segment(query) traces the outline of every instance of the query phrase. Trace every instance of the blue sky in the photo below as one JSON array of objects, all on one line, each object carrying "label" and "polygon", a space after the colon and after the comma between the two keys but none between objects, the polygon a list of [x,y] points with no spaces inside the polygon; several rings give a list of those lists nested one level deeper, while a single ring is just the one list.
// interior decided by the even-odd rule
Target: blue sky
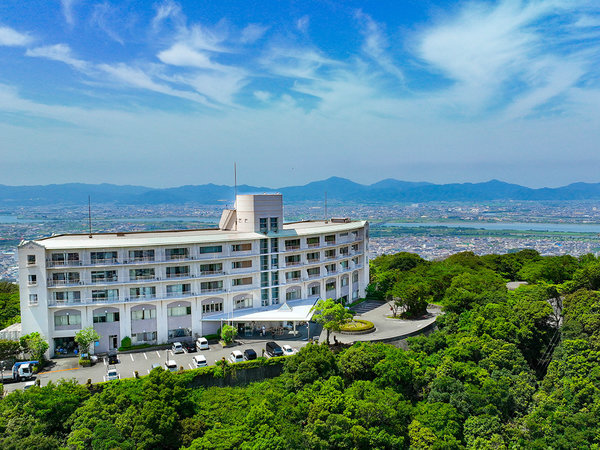
[{"label": "blue sky", "polygon": [[237,161],[239,182],[272,187],[301,184],[335,175],[368,184],[387,177],[440,183],[485,181],[494,178],[534,187],[562,185],[577,181],[600,182],[600,4],[596,1],[563,0],[454,2],[427,0],[379,1],[163,1],[5,0],[0,3],[0,149],[2,153],[2,184],[42,184],[78,181],[167,186],[208,183],[231,184],[233,161]]}]

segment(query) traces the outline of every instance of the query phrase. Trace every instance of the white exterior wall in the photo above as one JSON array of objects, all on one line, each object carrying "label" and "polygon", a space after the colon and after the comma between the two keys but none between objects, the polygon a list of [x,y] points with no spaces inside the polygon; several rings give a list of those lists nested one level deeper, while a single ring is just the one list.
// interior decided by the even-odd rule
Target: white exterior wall
[{"label": "white exterior wall", "polygon": [[[127,240],[133,245],[116,248],[86,248],[82,239],[82,248],[56,249],[44,249],[45,240],[25,243],[18,247],[23,335],[37,330],[50,341],[50,355],[54,353],[53,338],[74,336],[77,330],[86,326],[95,326],[102,336],[99,345],[93,349],[104,353],[108,348],[108,335],[117,335],[119,345],[122,338],[135,333],[157,331],[157,343],[167,343],[169,327],[191,327],[193,337],[214,333],[220,324],[210,320],[211,313],[202,313],[202,303],[223,301],[223,309],[219,314],[233,312],[235,298],[243,295],[252,297],[251,308],[261,308],[261,289],[268,289],[270,305],[272,288],[279,287],[279,303],[285,303],[287,290],[299,286],[302,298],[309,298],[309,286],[318,284],[320,288],[319,298],[346,296],[352,302],[354,290],[358,289],[360,296],[364,296],[369,277],[368,270],[368,224],[357,222],[346,224],[343,232],[336,231],[339,224],[320,224],[318,233],[302,234],[302,224],[289,224],[283,230],[279,221],[280,232],[265,235],[269,245],[266,255],[269,261],[269,286],[261,287],[261,238],[241,239],[237,236],[242,230],[228,232],[227,240],[197,243],[190,237],[190,242],[175,245],[135,246],[135,239]],[[277,217],[281,212],[281,196],[277,195],[273,202],[262,201],[260,210],[254,208],[252,225],[258,227],[258,217]],[[81,325],[58,329],[54,325],[54,312],[67,310],[81,313]],[[79,252],[80,265],[52,267],[45,261],[50,261],[52,253]],[[56,272],[79,272],[80,284],[57,287],[48,282]],[[120,319],[118,323],[93,324],[93,312],[115,308],[119,311]],[[117,251],[118,258],[103,265],[91,265],[91,251]],[[56,291],[81,291],[81,302],[60,304],[53,300]],[[91,283],[91,272],[114,269],[117,273],[117,282]],[[118,301],[92,301],[92,290],[119,289]],[[134,262],[129,259],[129,250],[154,249],[155,261]],[[132,321],[131,312],[142,307],[156,307],[156,319]],[[156,298],[132,299],[129,290],[134,287],[156,287]],[[130,280],[129,271],[137,268],[153,268],[156,276],[151,280]],[[191,315],[169,318],[167,314],[168,304],[191,305]],[[188,258],[175,261],[165,261],[166,248],[188,248]],[[167,279],[166,267],[189,266],[189,277]],[[167,297],[167,284],[190,284],[189,293]],[[223,274],[201,275],[200,265],[221,263]],[[201,283],[210,281],[223,281],[223,290],[216,292],[202,292]],[[238,196],[238,206],[247,210],[238,212],[243,217],[255,203],[245,202],[249,196]],[[200,247],[222,245],[222,252],[217,254],[200,254]],[[300,270],[300,280],[286,283],[285,272]],[[232,252],[232,244],[251,243],[251,251]],[[285,256],[301,255],[300,264],[286,267]],[[253,284],[245,286],[233,286],[233,279],[251,277]],[[300,248],[286,251],[285,240],[300,239]],[[232,269],[233,261],[252,261],[252,268]],[[308,237],[320,237],[319,247],[308,247]],[[319,252],[319,262],[309,263],[306,254]],[[32,292],[38,295],[38,306],[29,306],[29,296]],[[37,285],[29,287],[27,281],[30,274],[37,274]],[[335,245],[325,245],[325,235],[336,235]],[[325,260],[325,250],[336,249],[335,259]],[[271,257],[277,254],[279,258],[279,268],[270,268]],[[308,268],[320,267],[320,276],[309,277]],[[328,280],[335,280],[335,290],[326,293],[325,287]],[[274,237],[278,239],[278,253],[271,253],[271,241]],[[27,265],[27,257],[30,253],[36,255],[36,265]],[[331,264],[336,264],[336,272],[328,275],[324,267]],[[272,272],[278,272],[279,284],[271,284]],[[341,277],[348,277],[348,286],[341,287]],[[348,247],[348,255],[339,255],[342,247]],[[358,272],[358,283],[352,282],[354,272]],[[348,269],[342,269],[341,261],[348,261]],[[352,252],[352,245],[358,245],[358,251]],[[358,257],[358,265],[352,261]]]}]

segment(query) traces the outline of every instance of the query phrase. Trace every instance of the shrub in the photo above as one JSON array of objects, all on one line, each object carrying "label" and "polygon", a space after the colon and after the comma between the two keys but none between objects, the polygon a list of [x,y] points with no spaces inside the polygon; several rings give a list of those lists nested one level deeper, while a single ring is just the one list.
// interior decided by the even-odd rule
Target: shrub
[{"label": "shrub", "polygon": [[126,348],[131,347],[132,344],[131,339],[129,336],[125,336],[121,341],[121,348]]},{"label": "shrub", "polygon": [[344,324],[340,327],[340,331],[351,332],[367,331],[374,328],[374,324],[372,322],[364,320],[360,320],[356,319],[357,320],[350,321]]},{"label": "shrub", "polygon": [[79,360],[79,364],[84,367],[90,367],[91,365],[92,364],[90,359],[88,358],[80,358]]}]

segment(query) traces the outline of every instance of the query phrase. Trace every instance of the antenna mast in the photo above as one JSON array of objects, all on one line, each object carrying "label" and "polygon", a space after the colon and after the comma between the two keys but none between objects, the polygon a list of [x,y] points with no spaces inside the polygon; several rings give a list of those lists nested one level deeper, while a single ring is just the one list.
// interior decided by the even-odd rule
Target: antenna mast
[{"label": "antenna mast", "polygon": [[91,212],[91,197],[92,196],[88,195],[88,214],[89,232],[89,238],[92,238],[92,231]]}]

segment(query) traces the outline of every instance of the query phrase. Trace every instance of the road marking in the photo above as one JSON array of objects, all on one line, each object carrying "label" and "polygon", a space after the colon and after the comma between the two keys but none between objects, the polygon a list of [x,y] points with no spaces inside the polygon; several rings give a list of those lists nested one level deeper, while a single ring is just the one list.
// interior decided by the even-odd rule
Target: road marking
[{"label": "road marking", "polygon": [[106,382],[106,376],[103,376],[103,381]]},{"label": "road marking", "polygon": [[133,354],[130,353],[131,360],[134,361],[134,359]]},{"label": "road marking", "polygon": [[36,375],[42,375],[51,373],[55,373],[60,372],[72,370],[77,370],[81,369],[80,367],[76,367],[74,368],[62,369],[51,371],[41,372]]},{"label": "road marking", "polygon": [[136,371],[131,372],[133,373],[133,377],[136,378]]},{"label": "road marking", "polygon": [[148,359],[148,358],[145,352],[143,354],[146,360]]},{"label": "road marking", "polygon": [[157,349],[156,353],[159,358],[161,357],[161,356],[158,350]]},{"label": "road marking", "polygon": [[193,370],[194,368],[191,363],[188,364],[190,368],[191,369]]}]

